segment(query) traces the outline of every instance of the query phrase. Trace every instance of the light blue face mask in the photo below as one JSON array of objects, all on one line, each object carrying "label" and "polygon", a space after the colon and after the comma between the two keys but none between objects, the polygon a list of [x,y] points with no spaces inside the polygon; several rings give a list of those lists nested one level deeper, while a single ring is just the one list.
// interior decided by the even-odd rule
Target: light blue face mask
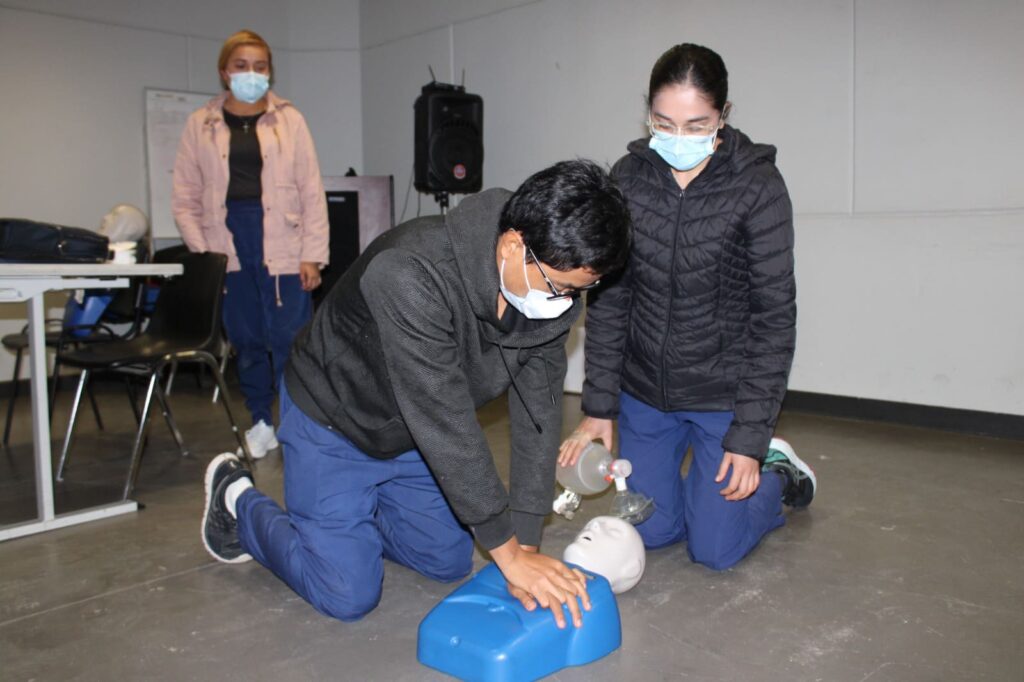
[{"label": "light blue face mask", "polygon": [[239,72],[230,74],[230,89],[235,98],[243,102],[251,104],[258,101],[265,96],[269,88],[269,76],[251,71]]},{"label": "light blue face mask", "polygon": [[649,147],[656,152],[673,168],[680,171],[687,171],[694,168],[714,153],[718,129],[710,135],[702,136],[676,135],[654,131],[650,140]]}]

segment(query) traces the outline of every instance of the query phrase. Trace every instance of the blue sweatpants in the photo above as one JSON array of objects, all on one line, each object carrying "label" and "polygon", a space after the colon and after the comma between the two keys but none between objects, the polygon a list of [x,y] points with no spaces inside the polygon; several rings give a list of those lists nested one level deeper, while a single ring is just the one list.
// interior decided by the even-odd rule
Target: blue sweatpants
[{"label": "blue sweatpants", "polygon": [[242,270],[227,273],[222,317],[227,335],[237,354],[237,368],[241,390],[254,424],[261,420],[272,425],[272,406],[293,339],[312,314],[311,293],[302,290],[300,277],[296,274],[271,276],[263,262],[263,210],[259,200],[228,201],[227,227],[231,232]]},{"label": "blue sweatpants", "polygon": [[[655,511],[650,518],[636,527],[648,548],[656,548],[686,540],[688,553],[692,561],[720,571],[733,566],[756,546],[764,535],[783,524],[782,503],[783,478],[779,474],[762,472],[759,487],[753,495],[741,501],[729,501],[719,494],[729,483],[731,468],[721,483],[714,482],[724,454],[722,442],[733,419],[733,412],[662,412],[623,392],[619,420],[620,447],[622,455],[633,463],[633,473],[627,480],[630,488],[654,499]],[[681,477],[681,464],[690,445],[693,449],[693,458],[686,477]]]},{"label": "blue sweatpants", "polygon": [[323,614],[348,621],[359,619],[374,608],[381,597],[384,557],[433,579],[448,582],[467,576],[472,568],[473,543],[469,532],[456,520],[420,453],[414,449],[387,461],[369,457],[338,432],[323,427],[294,405],[282,384],[281,397],[281,424],[277,435],[283,446],[285,512],[270,498],[251,487],[237,501],[239,532],[242,547]]}]

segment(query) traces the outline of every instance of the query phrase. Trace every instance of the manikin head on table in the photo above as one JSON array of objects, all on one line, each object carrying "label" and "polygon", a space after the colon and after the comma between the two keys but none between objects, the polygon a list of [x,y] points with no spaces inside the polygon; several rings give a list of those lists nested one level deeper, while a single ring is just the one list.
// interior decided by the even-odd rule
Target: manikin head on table
[{"label": "manikin head on table", "polygon": [[103,217],[99,232],[107,237],[112,242],[136,242],[145,237],[148,230],[148,221],[144,212],[132,205],[123,203],[115,206]]},{"label": "manikin head on table", "polygon": [[645,566],[645,551],[641,537],[632,524],[620,518],[609,516],[599,516],[588,522],[564,552],[563,560],[604,577],[608,580],[614,593],[618,594],[633,588],[641,579]]}]

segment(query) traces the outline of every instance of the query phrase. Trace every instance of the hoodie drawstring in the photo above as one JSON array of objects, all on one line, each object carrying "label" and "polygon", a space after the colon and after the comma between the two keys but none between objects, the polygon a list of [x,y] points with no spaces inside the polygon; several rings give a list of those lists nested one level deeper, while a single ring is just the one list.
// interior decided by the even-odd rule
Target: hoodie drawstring
[{"label": "hoodie drawstring", "polygon": [[275,275],[275,286],[276,304],[278,308],[283,306],[280,289],[280,275]]},{"label": "hoodie drawstring", "polygon": [[514,389],[525,409],[530,419],[538,433],[543,433],[543,429],[534,416],[528,404],[527,404],[504,355],[504,347],[498,342],[499,351],[499,355],[511,380]]}]

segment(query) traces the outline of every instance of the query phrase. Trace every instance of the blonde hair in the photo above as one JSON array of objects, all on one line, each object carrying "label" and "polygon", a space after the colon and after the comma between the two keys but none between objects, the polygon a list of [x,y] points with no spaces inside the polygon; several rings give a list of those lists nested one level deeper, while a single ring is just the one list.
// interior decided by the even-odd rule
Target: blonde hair
[{"label": "blonde hair", "polygon": [[273,83],[274,75],[272,52],[268,43],[258,34],[250,30],[241,30],[227,38],[222,47],[218,59],[218,71],[223,89],[228,90],[230,86],[221,73],[226,69],[232,54],[236,49],[242,46],[254,46],[262,48],[266,51],[268,63],[270,79]]}]

